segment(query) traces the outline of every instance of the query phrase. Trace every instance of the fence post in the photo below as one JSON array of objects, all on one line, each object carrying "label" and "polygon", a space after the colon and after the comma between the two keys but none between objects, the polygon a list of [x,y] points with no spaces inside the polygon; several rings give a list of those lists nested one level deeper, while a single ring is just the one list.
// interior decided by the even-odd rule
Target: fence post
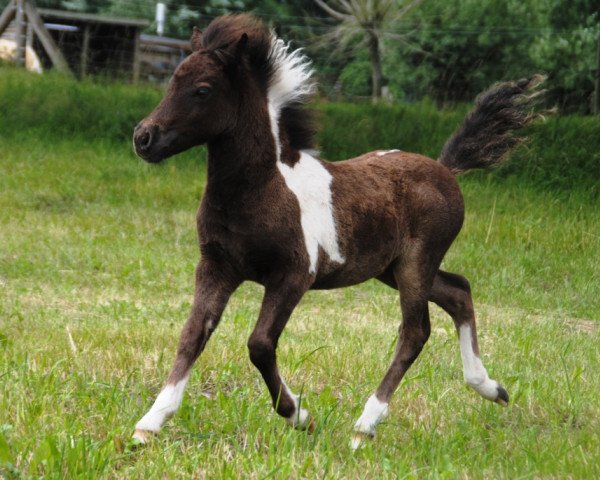
[{"label": "fence post", "polygon": [[62,53],[51,36],[48,32],[38,12],[30,3],[25,0],[21,0],[25,5],[27,17],[34,31],[52,62],[56,69],[61,72],[69,75],[72,73],[68,64]]},{"label": "fence post", "polygon": [[13,0],[5,7],[5,8],[0,15],[0,36],[8,26],[13,20],[15,16],[16,12],[15,13],[16,8]]},{"label": "fence post", "polygon": [[600,112],[600,34],[599,32],[597,43],[597,64],[596,71],[595,94],[595,104],[594,113],[599,116]]},{"label": "fence post", "polygon": [[88,72],[89,51],[90,33],[90,27],[87,23],[84,28],[83,35],[83,40],[81,53],[80,60],[80,76],[82,79],[86,77]]},{"label": "fence post", "polygon": [[20,66],[25,66],[26,62],[26,32],[27,28],[25,10],[25,6],[26,0],[17,0],[16,3],[16,20],[15,18],[16,26],[15,40],[16,46],[15,57],[16,63]]},{"label": "fence post", "polygon": [[136,85],[139,81],[140,76],[141,60],[141,55],[140,48],[141,50],[140,37],[140,29],[136,26],[134,34],[134,42],[133,63],[132,81]]}]

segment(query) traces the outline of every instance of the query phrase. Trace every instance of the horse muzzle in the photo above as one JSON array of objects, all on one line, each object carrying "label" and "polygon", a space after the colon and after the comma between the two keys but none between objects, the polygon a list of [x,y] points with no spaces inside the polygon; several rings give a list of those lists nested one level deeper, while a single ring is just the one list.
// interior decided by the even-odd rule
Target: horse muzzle
[{"label": "horse muzzle", "polygon": [[158,163],[165,157],[160,154],[160,131],[158,126],[154,124],[145,124],[142,122],[135,127],[133,137],[133,143],[136,154],[144,160],[151,163]]}]

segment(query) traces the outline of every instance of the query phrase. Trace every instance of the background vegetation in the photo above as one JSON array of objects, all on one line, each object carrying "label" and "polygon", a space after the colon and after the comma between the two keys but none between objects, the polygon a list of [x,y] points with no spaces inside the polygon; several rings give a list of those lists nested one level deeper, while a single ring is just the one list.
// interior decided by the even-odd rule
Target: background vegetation
[{"label": "background vegetation", "polygon": [[[457,338],[449,317],[432,307],[433,334],[424,351],[402,383],[375,441],[353,454],[348,445],[352,426],[390,361],[400,320],[397,293],[376,282],[332,292],[310,292],[292,317],[280,343],[279,357],[287,382],[301,394],[319,424],[314,436],[293,431],[272,413],[268,393],[248,359],[245,344],[257,316],[262,291],[257,285],[245,284],[236,292],[213,339],[195,369],[181,409],[151,446],[137,451],[128,445],[132,429],[160,389],[173,358],[179,330],[190,309],[194,266],[198,259],[194,217],[205,184],[205,151],[200,147],[157,166],[145,165],[131,153],[131,129],[162,97],[157,88],[71,81],[51,74],[39,76],[0,67],[0,478],[533,478],[548,477],[593,478],[600,476],[600,356],[600,280],[599,117],[561,116],[532,127],[528,146],[519,150],[504,169],[460,178],[468,212],[464,228],[445,260],[444,268],[464,274],[472,281],[484,361],[493,377],[502,381],[511,394],[511,404],[506,410],[482,399],[463,385]],[[407,105],[318,104],[323,128],[320,139],[325,158],[341,159],[374,148],[400,148],[436,156],[448,135],[463,118],[467,105],[441,110],[426,100]]]},{"label": "background vegetation", "polygon": [[[86,141],[129,142],[133,126],[155,106],[162,96],[162,88],[147,86],[143,87],[118,84],[66,81],[58,75],[30,76],[11,68],[4,68],[0,85],[0,130],[4,137],[19,137],[25,131],[48,139],[77,137]],[[446,140],[462,120],[469,109],[470,104],[462,104],[451,108],[439,109],[433,102],[425,100],[414,104],[379,105],[323,102],[315,104],[321,127],[319,141],[323,157],[332,160],[344,159],[378,148],[397,148],[421,153],[436,158]],[[487,178],[502,178],[513,176],[538,188],[567,190],[576,187],[594,200],[598,199],[600,186],[600,117],[568,115],[550,117],[532,127],[528,133],[530,140],[526,146],[515,153],[515,159]]]},{"label": "background vegetation", "polygon": [[[549,103],[560,107],[563,112],[592,112],[597,43],[600,33],[600,11],[597,0],[379,0],[356,0],[350,3],[375,12],[355,22],[346,22],[342,27],[312,0],[293,1],[257,0],[163,0],[168,10],[167,35],[188,39],[193,24],[204,28],[214,17],[228,12],[253,11],[273,26],[284,38],[293,40],[296,47],[304,47],[314,62],[320,77],[323,93],[330,97],[368,98],[371,92],[372,65],[369,39],[372,32],[379,40],[383,80],[389,97],[409,103],[431,97],[438,105],[468,101],[490,84],[500,80],[520,78],[541,71],[549,74]],[[147,33],[154,33],[155,0],[36,0],[39,6],[118,16],[144,18],[152,22]],[[416,3],[404,16],[398,14],[406,5]],[[381,5],[386,7],[384,16],[380,18]],[[8,0],[0,0],[0,7],[6,5]],[[335,0],[327,3],[338,5]]]}]

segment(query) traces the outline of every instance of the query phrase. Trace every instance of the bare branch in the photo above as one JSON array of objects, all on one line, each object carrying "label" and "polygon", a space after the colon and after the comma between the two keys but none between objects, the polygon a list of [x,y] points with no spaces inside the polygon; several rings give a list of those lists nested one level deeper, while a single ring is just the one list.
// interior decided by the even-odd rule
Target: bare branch
[{"label": "bare branch", "polygon": [[412,0],[412,1],[401,9],[398,13],[398,18],[401,18],[413,8],[419,5],[424,0]]},{"label": "bare branch", "polygon": [[338,0],[338,2],[345,10],[349,15],[352,11],[352,8],[349,2],[345,0]]},{"label": "bare branch", "polygon": [[341,21],[345,21],[351,18],[351,16],[335,10],[327,5],[324,1],[320,0],[314,0],[317,5],[331,16],[337,20]]}]

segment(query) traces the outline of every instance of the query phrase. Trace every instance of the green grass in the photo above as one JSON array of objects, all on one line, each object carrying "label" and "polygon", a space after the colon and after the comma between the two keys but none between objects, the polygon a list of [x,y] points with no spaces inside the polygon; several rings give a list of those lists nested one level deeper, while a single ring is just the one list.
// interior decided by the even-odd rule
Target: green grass
[{"label": "green grass", "polygon": [[390,361],[400,318],[396,292],[374,282],[332,292],[310,292],[295,312],[281,340],[279,354],[282,372],[294,390],[303,392],[307,407],[319,422],[312,436],[289,429],[283,420],[272,413],[269,397],[259,375],[249,362],[245,345],[258,313],[262,288],[246,283],[235,294],[218,329],[195,368],[181,409],[149,447],[133,451],[127,447],[134,424],[152,403],[171,365],[180,328],[190,308],[195,263],[198,259],[194,217],[206,173],[202,150],[196,150],[156,167],[137,161],[126,143],[93,141],[83,138],[43,138],[36,131],[0,137],[0,477],[11,478],[519,478],[591,478],[600,476],[600,358],[597,350],[600,340],[600,222],[598,201],[585,190],[554,192],[530,187],[514,178],[472,177],[462,180],[468,212],[464,229],[444,262],[447,269],[465,274],[471,281],[479,319],[481,351],[491,376],[505,383],[513,403],[505,409],[483,400],[463,384],[458,343],[449,317],[432,306],[433,331],[429,343],[402,383],[391,405],[391,416],[380,426],[375,441],[353,454],[348,445],[352,426]]}]

